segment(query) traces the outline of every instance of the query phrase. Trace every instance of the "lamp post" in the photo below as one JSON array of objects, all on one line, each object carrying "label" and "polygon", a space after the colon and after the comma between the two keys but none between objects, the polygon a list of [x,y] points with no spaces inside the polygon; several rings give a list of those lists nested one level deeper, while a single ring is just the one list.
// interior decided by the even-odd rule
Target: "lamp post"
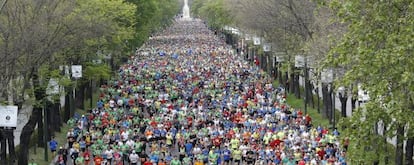
[{"label": "lamp post", "polygon": [[308,82],[308,66],[307,57],[305,54],[305,58],[304,63],[305,61],[304,70],[304,74],[305,82],[304,86],[305,102],[304,108],[305,112],[305,116],[307,114],[307,110],[308,98],[308,87],[309,89]]}]

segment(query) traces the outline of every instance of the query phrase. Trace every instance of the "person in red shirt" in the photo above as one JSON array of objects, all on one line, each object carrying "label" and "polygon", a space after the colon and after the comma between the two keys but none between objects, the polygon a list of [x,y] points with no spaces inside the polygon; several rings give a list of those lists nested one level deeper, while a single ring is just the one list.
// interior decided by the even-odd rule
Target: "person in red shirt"
[{"label": "person in red shirt", "polygon": [[90,163],[90,154],[88,150],[86,150],[83,154],[84,160],[86,165],[89,165]]},{"label": "person in red shirt", "polygon": [[148,159],[142,164],[145,165],[153,165],[153,163]]},{"label": "person in red shirt", "polygon": [[103,158],[98,155],[94,157],[94,164],[97,165],[102,165],[103,159]]},{"label": "person in red shirt", "polygon": [[304,160],[300,160],[298,163],[298,165],[306,165],[306,162]]},{"label": "person in red shirt", "polygon": [[270,147],[274,149],[276,146],[279,146],[281,141],[278,139],[276,139],[270,142]]},{"label": "person in red shirt", "polygon": [[218,136],[217,136],[212,139],[213,143],[214,146],[219,147],[221,145],[222,141],[222,139]]},{"label": "person in red shirt", "polygon": [[325,152],[323,148],[320,148],[322,149],[317,152],[317,153],[320,159],[323,160],[325,156]]},{"label": "person in red shirt", "polygon": [[309,127],[310,127],[312,123],[312,118],[308,115],[310,114],[306,114],[305,120],[306,122],[306,126]]}]

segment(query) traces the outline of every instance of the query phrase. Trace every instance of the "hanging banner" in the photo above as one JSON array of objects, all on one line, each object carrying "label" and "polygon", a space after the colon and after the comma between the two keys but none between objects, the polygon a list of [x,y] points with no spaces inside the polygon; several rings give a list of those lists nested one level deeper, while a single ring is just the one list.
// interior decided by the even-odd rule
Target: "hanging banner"
[{"label": "hanging banner", "polygon": [[263,51],[266,52],[270,52],[271,50],[271,45],[269,43],[265,43],[264,45],[263,43]]},{"label": "hanging banner", "polygon": [[305,61],[304,56],[300,55],[296,55],[295,58],[295,67],[301,68],[305,66]]},{"label": "hanging banner", "polygon": [[82,66],[80,65],[72,65],[71,69],[72,73],[72,77],[75,78],[81,78],[82,76]]},{"label": "hanging banner", "polygon": [[49,95],[56,95],[60,93],[60,92],[59,88],[60,89],[57,79],[51,78],[49,81],[46,91],[46,94]]},{"label": "hanging banner", "polygon": [[253,41],[254,43],[252,44],[256,45],[256,46],[261,44],[261,39],[258,37],[253,37]]},{"label": "hanging banner", "polygon": [[0,106],[0,127],[9,127],[16,128],[17,124],[18,108],[17,106]]},{"label": "hanging banner", "polygon": [[331,69],[325,69],[321,71],[321,79],[322,83],[332,83],[333,81],[333,70]]},{"label": "hanging banner", "polygon": [[248,41],[252,40],[252,39],[251,35],[247,34],[245,34],[245,40]]},{"label": "hanging banner", "polygon": [[276,62],[284,62],[285,60],[286,53],[284,52],[275,52],[276,60]]}]

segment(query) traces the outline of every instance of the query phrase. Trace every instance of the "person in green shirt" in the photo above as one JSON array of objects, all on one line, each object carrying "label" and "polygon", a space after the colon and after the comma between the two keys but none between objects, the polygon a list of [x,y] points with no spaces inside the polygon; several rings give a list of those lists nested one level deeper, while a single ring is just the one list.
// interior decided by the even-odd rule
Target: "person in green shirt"
[{"label": "person in green shirt", "polygon": [[[84,162],[84,157],[82,156],[78,156],[75,161],[77,165],[82,165]],[[84,155],[82,153],[79,155]]]},{"label": "person in green shirt", "polygon": [[242,152],[242,151],[238,149],[234,149],[231,153],[232,153],[232,157],[234,158],[235,162],[239,163],[240,162],[241,164]]},{"label": "person in green shirt", "polygon": [[176,157],[172,160],[171,161],[171,165],[182,165],[180,159],[179,161]]},{"label": "person in green shirt", "polygon": [[192,160],[187,154],[186,157],[183,158],[183,164],[188,165],[186,164],[190,165],[192,161]]},{"label": "person in green shirt", "polygon": [[209,160],[210,164],[215,165],[217,165],[217,162],[219,155],[212,150],[211,150],[209,154]]}]

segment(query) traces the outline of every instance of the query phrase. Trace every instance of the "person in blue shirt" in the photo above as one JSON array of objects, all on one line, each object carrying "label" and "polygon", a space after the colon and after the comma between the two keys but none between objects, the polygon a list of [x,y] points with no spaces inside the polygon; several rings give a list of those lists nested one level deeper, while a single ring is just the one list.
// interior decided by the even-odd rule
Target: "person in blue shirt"
[{"label": "person in blue shirt", "polygon": [[158,154],[154,152],[154,154],[153,152],[150,156],[150,160],[152,163],[156,163],[157,164],[159,160],[159,158]]},{"label": "person in blue shirt", "polygon": [[189,142],[188,141],[185,145],[185,151],[187,155],[191,157],[192,155],[193,144]]},{"label": "person in blue shirt", "polygon": [[226,147],[223,151],[223,160],[225,165],[230,165],[231,161],[231,150],[229,150],[227,146]]},{"label": "person in blue shirt", "polygon": [[203,162],[206,164],[208,162],[209,150],[206,146],[202,151],[202,153],[204,157]]},{"label": "person in blue shirt", "polygon": [[51,151],[53,157],[54,157],[58,146],[58,143],[55,139],[55,137],[52,137],[52,139],[49,143],[49,147]]},{"label": "person in blue shirt", "polygon": [[217,148],[218,149],[214,150],[214,153],[218,155],[219,155],[216,163],[218,164],[216,165],[221,165],[222,161],[222,156],[221,158],[222,152],[221,150]]}]

